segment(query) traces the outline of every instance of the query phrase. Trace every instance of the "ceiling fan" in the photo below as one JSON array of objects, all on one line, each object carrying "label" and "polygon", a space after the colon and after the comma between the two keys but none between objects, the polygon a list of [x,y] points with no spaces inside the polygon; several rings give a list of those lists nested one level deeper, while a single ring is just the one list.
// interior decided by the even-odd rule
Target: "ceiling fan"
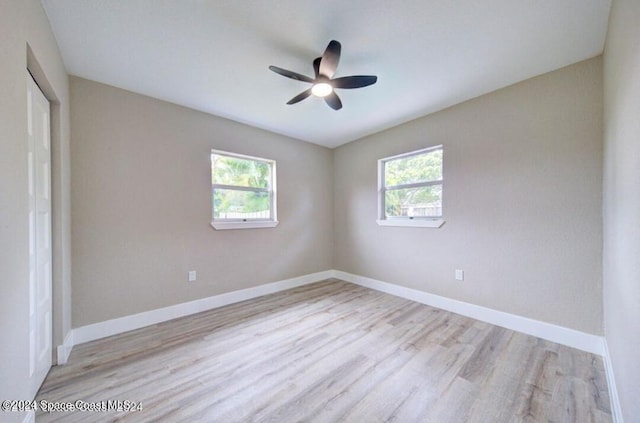
[{"label": "ceiling fan", "polygon": [[269,66],[269,69],[279,74],[292,79],[313,84],[310,88],[297,95],[287,102],[287,104],[294,104],[303,100],[312,95],[324,98],[326,102],[332,109],[337,110],[342,109],[342,102],[335,92],[334,89],[351,89],[364,87],[375,84],[378,76],[364,75],[349,76],[332,79],[337,67],[340,57],[341,49],[341,45],[338,41],[332,40],[328,45],[322,56],[317,58],[313,62],[313,66],[315,73],[315,79],[298,73],[274,66]]}]

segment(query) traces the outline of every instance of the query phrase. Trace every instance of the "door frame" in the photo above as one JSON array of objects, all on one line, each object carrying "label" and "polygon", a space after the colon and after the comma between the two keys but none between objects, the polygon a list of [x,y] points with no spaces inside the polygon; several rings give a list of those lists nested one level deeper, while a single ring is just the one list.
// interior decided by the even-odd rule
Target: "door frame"
[{"label": "door frame", "polygon": [[51,158],[51,104],[28,70],[27,74],[28,160],[29,230],[29,373],[32,388],[39,388],[51,368],[53,357],[53,325],[52,321],[53,309],[53,290],[52,207]]},{"label": "door frame", "polygon": [[[49,72],[40,63],[27,41],[26,46],[26,68],[25,77],[33,77],[50,104],[51,179],[52,221],[52,332],[52,363],[59,364],[65,363],[71,348],[71,233],[70,210],[70,152],[69,138],[70,134],[69,95],[67,81],[62,82],[58,81],[55,89],[48,76]],[[38,389],[30,378],[28,384],[28,392],[34,395]],[[25,115],[25,138],[26,134],[26,113]],[[28,318],[28,308],[24,316]]]}]

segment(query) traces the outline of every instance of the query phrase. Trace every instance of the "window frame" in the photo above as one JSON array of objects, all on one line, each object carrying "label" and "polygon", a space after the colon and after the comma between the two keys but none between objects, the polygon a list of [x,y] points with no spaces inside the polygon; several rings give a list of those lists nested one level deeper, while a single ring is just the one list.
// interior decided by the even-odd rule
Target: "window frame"
[{"label": "window frame", "polygon": [[434,217],[420,216],[405,216],[387,217],[385,211],[385,203],[386,193],[389,189],[393,190],[422,187],[427,187],[435,185],[441,185],[444,193],[444,161],[442,164],[442,174],[441,179],[422,182],[403,184],[388,186],[385,185],[385,167],[387,163],[395,160],[408,158],[414,156],[431,153],[440,150],[443,152],[443,162],[444,160],[444,148],[443,144],[437,145],[384,158],[378,160],[378,213],[376,223],[381,226],[421,227],[430,228],[440,228],[445,222],[443,215]]},{"label": "window frame", "polygon": [[[277,215],[276,160],[213,149],[211,149],[210,158],[211,169],[210,173],[211,189],[210,193],[211,211],[211,226],[217,230],[238,229],[271,228],[278,225]],[[213,183],[213,155],[223,156],[259,162],[268,164],[270,170],[269,175],[268,188],[249,187],[237,185],[217,184]],[[226,218],[222,219],[214,217],[215,212],[214,195],[216,189],[223,189],[236,191],[255,192],[265,192],[269,194],[270,214],[270,218]]]}]

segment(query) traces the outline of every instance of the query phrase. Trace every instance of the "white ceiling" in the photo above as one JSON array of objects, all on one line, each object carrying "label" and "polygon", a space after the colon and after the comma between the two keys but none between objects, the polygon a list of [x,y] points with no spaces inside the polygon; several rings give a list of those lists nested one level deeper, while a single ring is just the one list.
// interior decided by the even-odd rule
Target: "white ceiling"
[{"label": "white ceiling", "polygon": [[[69,73],[328,147],[334,147],[511,84],[600,54],[603,49],[611,0],[348,0],[106,0],[42,0]],[[344,105],[340,111],[331,110],[322,99],[311,97],[296,105],[285,105],[290,98],[308,88],[309,84],[281,77],[267,69],[270,64],[313,77],[312,59],[322,54],[331,38],[342,42],[342,56],[335,77],[359,74],[377,74],[379,83],[362,89],[337,91]]]}]

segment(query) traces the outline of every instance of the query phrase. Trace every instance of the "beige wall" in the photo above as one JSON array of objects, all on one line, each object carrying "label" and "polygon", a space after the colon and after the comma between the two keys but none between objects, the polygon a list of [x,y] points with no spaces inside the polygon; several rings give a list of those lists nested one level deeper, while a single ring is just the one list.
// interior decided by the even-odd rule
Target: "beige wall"
[{"label": "beige wall", "polygon": [[[76,327],[266,283],[331,269],[332,229],[332,154],[331,150],[97,83],[71,77],[72,143],[73,323]],[[216,231],[210,225],[210,152],[212,148],[277,160],[278,212],[279,224],[276,228]],[[188,270],[197,270],[197,282],[187,283]]]},{"label": "beige wall", "polygon": [[[334,214],[335,234],[334,265],[336,269],[523,316],[595,334],[602,334],[601,266],[602,104],[601,61],[598,57],[506,88],[338,148],[334,156]],[[377,159],[438,144],[444,144],[444,225],[441,229],[382,227],[376,225],[377,203]],[[465,282],[454,281],[454,268],[465,270]]]},{"label": "beige wall", "polygon": [[636,0],[615,0],[611,11],[604,57],[604,278],[604,314],[605,332],[625,422],[637,422],[640,417],[640,296],[640,42],[640,3]]},{"label": "beige wall", "polygon": [[71,327],[70,280],[69,137],[68,79],[45,13],[38,0],[10,1],[1,0],[0,6],[0,290],[0,399],[27,399],[36,387],[29,377],[29,293],[27,165],[27,106],[26,102],[27,66],[32,71],[45,94],[52,102],[53,251],[54,345],[60,344]]}]

